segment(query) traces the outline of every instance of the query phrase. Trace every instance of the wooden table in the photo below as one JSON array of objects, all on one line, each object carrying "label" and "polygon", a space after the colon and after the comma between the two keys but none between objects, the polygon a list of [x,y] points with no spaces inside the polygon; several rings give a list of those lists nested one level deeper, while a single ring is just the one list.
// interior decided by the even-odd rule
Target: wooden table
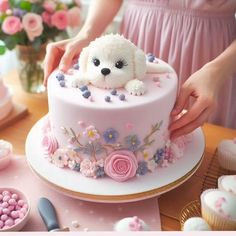
[{"label": "wooden table", "polygon": [[[206,140],[205,157],[202,164],[195,174],[187,181],[179,187],[161,196],[159,200],[159,205],[161,214],[162,230],[180,230],[179,217],[179,213],[184,206],[191,201],[198,199],[201,192],[203,178],[208,168],[209,163],[214,153],[218,143],[223,139],[230,139],[236,137],[236,130],[229,129],[222,127],[206,123],[203,127],[203,132],[204,130]],[[29,110],[29,115],[9,127],[0,130],[0,138],[7,140],[13,144],[15,154],[24,154],[24,146],[26,137],[29,131],[38,119],[45,115],[48,111],[47,98],[47,94],[29,94],[22,91],[16,71],[13,71],[4,78],[5,82],[13,88],[14,92],[14,102],[25,104]]]}]

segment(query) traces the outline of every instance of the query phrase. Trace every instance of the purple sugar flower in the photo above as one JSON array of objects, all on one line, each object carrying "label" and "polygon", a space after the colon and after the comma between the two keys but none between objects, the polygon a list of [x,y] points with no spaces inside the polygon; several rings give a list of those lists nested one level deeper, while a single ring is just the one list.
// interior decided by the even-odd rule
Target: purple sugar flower
[{"label": "purple sugar flower", "polygon": [[115,129],[111,128],[107,129],[103,134],[103,137],[106,143],[108,143],[112,144],[116,143],[117,140],[119,136],[119,134]]},{"label": "purple sugar flower", "polygon": [[130,135],[126,137],[125,138],[125,144],[128,149],[129,150],[133,152],[137,151],[139,146],[141,143],[141,142],[138,137],[137,135]]},{"label": "purple sugar flower", "polygon": [[142,161],[138,163],[138,168],[136,173],[138,174],[136,175],[146,175],[144,174],[148,173],[149,170],[148,169],[147,162],[143,161]]}]

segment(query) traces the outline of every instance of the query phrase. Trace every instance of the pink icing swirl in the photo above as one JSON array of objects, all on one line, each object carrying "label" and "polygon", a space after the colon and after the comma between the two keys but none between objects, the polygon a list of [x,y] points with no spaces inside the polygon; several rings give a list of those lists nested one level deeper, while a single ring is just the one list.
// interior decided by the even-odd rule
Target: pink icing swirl
[{"label": "pink icing swirl", "polygon": [[47,154],[51,155],[52,154],[58,149],[58,143],[53,133],[50,132],[46,134],[45,133],[42,141],[42,145]]},{"label": "pink icing swirl", "polygon": [[138,167],[138,163],[136,158],[134,154],[132,152],[124,150],[118,150],[120,151],[116,151],[112,152],[107,158],[106,157],[104,169],[106,174],[113,179],[119,182],[122,182],[127,180],[135,176]]}]

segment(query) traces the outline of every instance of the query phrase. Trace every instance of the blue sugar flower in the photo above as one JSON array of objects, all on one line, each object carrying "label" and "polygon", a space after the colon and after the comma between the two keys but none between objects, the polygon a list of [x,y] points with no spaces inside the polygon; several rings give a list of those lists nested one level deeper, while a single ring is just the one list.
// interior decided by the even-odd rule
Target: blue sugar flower
[{"label": "blue sugar flower", "polygon": [[106,175],[104,169],[104,167],[98,166],[95,173],[96,177],[104,177]]},{"label": "blue sugar flower", "polygon": [[138,163],[138,167],[136,172],[138,176],[139,175],[145,175],[149,171],[147,166],[147,162],[143,161],[142,161]]},{"label": "blue sugar flower", "polygon": [[126,136],[125,139],[125,145],[127,148],[129,150],[133,152],[137,151],[139,146],[141,143],[141,142],[138,137],[137,135],[128,135],[130,136]]},{"label": "blue sugar flower", "polygon": [[158,163],[162,160],[164,159],[165,155],[165,146],[164,148],[158,149],[155,154],[154,157],[155,162]]},{"label": "blue sugar flower", "polygon": [[117,140],[119,136],[119,133],[115,130],[116,129],[111,128],[107,129],[103,134],[103,137],[106,143],[112,144],[116,143]]}]

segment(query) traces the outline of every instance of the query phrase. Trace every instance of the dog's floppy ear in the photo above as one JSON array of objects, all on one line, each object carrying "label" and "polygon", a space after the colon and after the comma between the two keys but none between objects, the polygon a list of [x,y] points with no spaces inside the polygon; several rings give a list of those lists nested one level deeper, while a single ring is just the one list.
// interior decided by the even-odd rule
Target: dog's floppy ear
[{"label": "dog's floppy ear", "polygon": [[135,46],[134,59],[134,72],[135,78],[142,80],[144,76],[146,72],[146,58],[144,52],[136,47]]},{"label": "dog's floppy ear", "polygon": [[85,49],[84,47],[80,54],[79,61],[79,66],[80,70],[82,73],[86,73],[87,71],[88,56],[89,54],[89,47],[85,47]]}]

